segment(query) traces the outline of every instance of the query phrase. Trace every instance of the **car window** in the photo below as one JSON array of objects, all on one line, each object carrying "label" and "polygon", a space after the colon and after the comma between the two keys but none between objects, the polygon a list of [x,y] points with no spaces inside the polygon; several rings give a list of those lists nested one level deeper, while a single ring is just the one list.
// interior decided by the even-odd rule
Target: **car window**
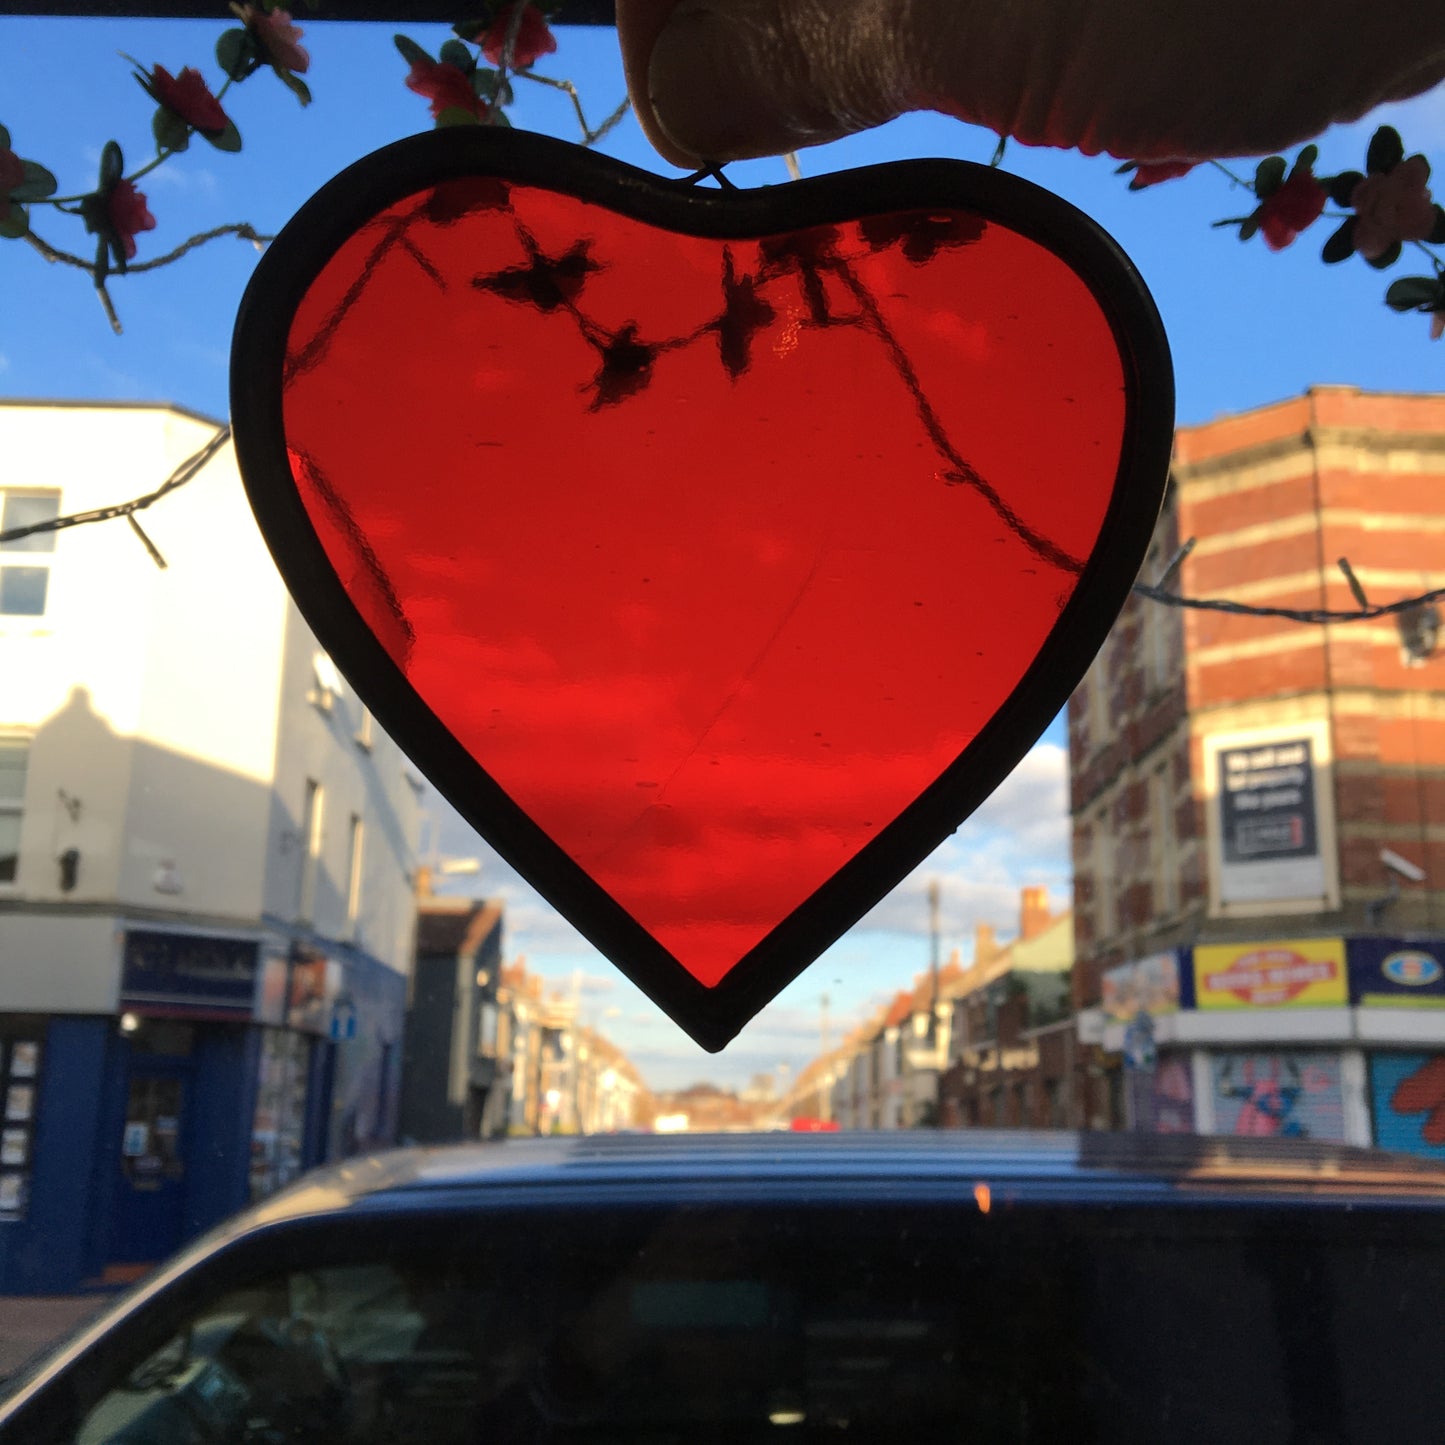
[{"label": "car window", "polygon": [[377,1233],[334,1223],[266,1246],[244,1272],[177,1309],[159,1346],[113,1356],[79,1424],[50,1445],[263,1445],[337,1439],[356,1445],[475,1445],[486,1440],[752,1440],[793,1424],[824,1438],[989,1440],[1434,1440],[1431,1423],[1445,1417],[1445,1386],[1434,1363],[1445,1328],[1445,1274],[1434,1213],[1396,1219],[1306,1211],[1009,1208],[963,1215],[947,1204],[540,1210],[418,1219],[388,1233],[382,1264]]}]

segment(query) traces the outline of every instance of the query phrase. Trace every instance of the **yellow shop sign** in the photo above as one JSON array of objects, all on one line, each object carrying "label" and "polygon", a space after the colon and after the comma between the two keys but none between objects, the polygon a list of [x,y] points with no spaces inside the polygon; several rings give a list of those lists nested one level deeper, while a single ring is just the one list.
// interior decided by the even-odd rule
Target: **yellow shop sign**
[{"label": "yellow shop sign", "polygon": [[1198,946],[1193,949],[1196,1005],[1200,1009],[1332,1006],[1346,1004],[1348,995],[1344,941],[1340,937],[1239,944]]}]

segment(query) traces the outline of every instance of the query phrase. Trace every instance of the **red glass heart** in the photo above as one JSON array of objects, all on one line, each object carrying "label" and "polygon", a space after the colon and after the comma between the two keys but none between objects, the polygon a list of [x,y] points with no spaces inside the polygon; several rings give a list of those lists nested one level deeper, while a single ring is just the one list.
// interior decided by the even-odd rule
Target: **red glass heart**
[{"label": "red glass heart", "polygon": [[[871,849],[896,858],[900,823],[1010,707],[1080,588],[1132,457],[1131,359],[1094,287],[1042,241],[967,207],[926,205],[749,234],[700,235],[567,193],[568,187],[485,174],[401,188],[307,270],[286,332],[282,416],[291,482],[335,580],[423,708],[539,833],[706,990],[714,990]],[[903,829],[918,857],[939,840],[936,806]],[[1057,705],[1089,658],[1086,652],[1043,683]],[[445,792],[486,832],[489,803]],[[1030,714],[1013,756],[1049,721]],[[770,993],[808,960],[785,963]]]}]

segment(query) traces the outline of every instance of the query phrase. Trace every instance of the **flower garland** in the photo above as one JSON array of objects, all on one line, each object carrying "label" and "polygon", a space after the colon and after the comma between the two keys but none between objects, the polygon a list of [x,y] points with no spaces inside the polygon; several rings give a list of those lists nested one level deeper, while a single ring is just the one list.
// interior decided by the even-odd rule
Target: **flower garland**
[{"label": "flower garland", "polygon": [[[1344,209],[1329,214],[1340,223],[1323,245],[1320,259],[1333,266],[1357,254],[1374,269],[1384,270],[1396,264],[1409,248],[1429,259],[1434,274],[1398,278],[1387,287],[1384,300],[1391,310],[1429,315],[1431,339],[1445,337],[1445,259],[1434,247],[1445,246],[1445,208],[1434,202],[1428,184],[1432,170],[1424,154],[1406,155],[1401,136],[1391,126],[1377,128],[1367,148],[1364,172],[1349,169],[1332,176],[1316,176],[1317,145],[1306,145],[1291,166],[1278,154],[1260,161],[1251,180],[1240,177],[1218,162],[1210,162],[1236,185],[1252,192],[1258,203],[1251,213],[1214,222],[1215,227],[1237,227],[1242,242],[1260,234],[1271,251],[1283,250],[1324,215],[1328,203]],[[1130,163],[1120,166],[1118,174],[1130,174],[1130,191],[1141,190],[1185,175],[1195,167],[1188,162]]]},{"label": "flower garland", "polygon": [[[139,180],[187,148],[197,135],[221,152],[241,151],[241,133],[223,103],[230,89],[267,69],[306,107],[313,100],[304,76],[311,66],[302,33],[280,0],[230,5],[238,24],[222,32],[215,47],[215,61],[222,78],[214,89],[198,68],[186,64],[176,74],[159,62],[148,67],[129,57],[138,85],[155,105],[151,126],[156,152],[143,164],[128,172],[120,144],[112,138],[103,145],[96,185],[89,191],[61,197],[55,176],[43,163],[16,153],[10,132],[0,124],[0,239],[25,240],[45,259],[87,271],[114,331],[122,328],[106,285],[110,277],[169,264],[200,244],[222,235],[235,235],[261,246],[269,239],[242,222],[189,238],[168,254],[136,264],[140,236],[157,228],[157,222]],[[569,82],[531,74],[530,67],[557,48],[545,15],[527,0],[497,4],[489,16],[456,27],[460,39],[446,43],[439,63],[402,36],[396,42],[413,66],[406,84],[429,99],[437,124],[508,124],[504,109],[513,99],[508,76],[517,73],[570,93],[589,145],[623,116],[625,104],[594,131],[587,128],[576,92]],[[33,230],[36,209],[76,216],[97,242],[91,261],[58,248]],[[489,64],[483,67],[468,45],[474,45]]]},{"label": "flower garland", "polygon": [[[222,103],[231,87],[268,68],[306,107],[313,97],[303,77],[311,67],[302,32],[279,0],[230,5],[238,23],[218,37],[214,58],[224,80],[214,91],[197,68],[185,65],[175,74],[158,62],[148,68],[132,59],[136,81],[156,106],[151,122],[156,154],[128,174],[119,142],[105,142],[95,188],[79,195],[57,196],[57,180],[45,166],[14,151],[9,131],[0,124],[0,239],[24,239],[47,260],[88,271],[114,331],[122,330],[106,286],[109,276],[170,264],[198,245],[222,235],[237,235],[259,246],[269,239],[242,222],[192,237],[164,256],[135,265],[139,237],[158,225],[138,180],[187,148],[197,134],[218,150],[238,153],[242,144],[238,128]],[[1343,210],[1328,213],[1340,223],[1321,249],[1323,262],[1336,265],[1357,254],[1376,270],[1395,266],[1408,247],[1429,259],[1433,274],[1401,277],[1390,284],[1383,299],[1392,310],[1429,315],[1431,338],[1445,336],[1445,259],[1434,247],[1445,246],[1445,209],[1431,199],[1429,161],[1421,154],[1406,156],[1399,133],[1384,125],[1370,139],[1363,172],[1350,170],[1323,177],[1316,174],[1317,146],[1305,145],[1292,166],[1279,154],[1260,161],[1250,181],[1217,162],[1210,162],[1258,201],[1251,213],[1215,222],[1216,227],[1234,226],[1243,242],[1260,234],[1271,251],[1283,250],[1323,217],[1330,202]],[[507,125],[514,77],[565,91],[572,102],[585,146],[600,140],[627,113],[626,99],[597,127],[589,127],[575,85],[533,69],[558,48],[544,12],[528,0],[493,0],[487,14],[458,23],[436,58],[403,34],[393,38],[409,68],[403,83],[427,102],[434,125]],[[96,242],[93,262],[60,250],[33,232],[32,213],[38,205],[78,217]],[[1124,163],[1130,190],[1141,190],[1184,176],[1197,167],[1193,162]],[[992,163],[1002,160],[1002,141]]]}]

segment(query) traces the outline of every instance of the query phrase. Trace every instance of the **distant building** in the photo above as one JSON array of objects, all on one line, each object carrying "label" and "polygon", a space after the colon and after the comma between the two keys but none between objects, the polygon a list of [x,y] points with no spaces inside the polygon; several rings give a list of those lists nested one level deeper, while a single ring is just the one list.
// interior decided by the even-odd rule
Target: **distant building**
[{"label": "distant building", "polygon": [[1035,1107],[1034,1090],[1042,1101],[1069,1096],[1068,1074],[1078,1064],[1068,980],[1073,958],[1072,915],[1051,913],[1046,888],[1026,887],[1021,892],[1018,938],[1001,946],[988,924],[977,928],[973,961],[965,968],[956,953],[935,972],[926,970],[844,1038],[840,1045],[808,1063],[786,1093],[779,1116],[784,1120],[817,1119],[848,1129],[894,1129],[956,1124],[1049,1122],[1048,1107]]},{"label": "distant building", "polygon": [[589,1134],[651,1126],[656,1106],[640,1074],[619,1048],[595,1029],[578,1021],[578,995],[552,987],[520,959],[503,967],[498,998],[498,1061],[509,1078],[506,1132],[512,1135]]},{"label": "distant building", "polygon": [[[291,603],[253,521],[227,444],[192,479],[140,515],[146,541],[119,520],[0,542],[0,1100],[0,1292],[60,1292],[135,1275],[232,1210],[275,1189],[311,1164],[395,1141],[406,977],[412,947],[419,780],[338,675]],[[215,421],[164,406],[0,404],[0,533],[148,494],[218,433]]]},{"label": "distant building", "polygon": [[681,1090],[656,1095],[653,1101],[655,1129],[659,1132],[742,1132],[766,1127],[772,1122],[777,1109],[776,1099],[755,1096],[746,1098],[736,1092],[703,1082]]},{"label": "distant building", "polygon": [[938,1121],[942,1127],[992,1126],[1018,1128],[1070,1127],[1076,1123],[1069,1109],[1082,1063],[1071,1004],[1070,978],[1074,959],[1072,911],[1051,914],[1045,889],[1025,888],[1021,894],[1020,931],[1012,942],[1000,947],[987,927],[978,931],[972,964],[950,989],[949,1066],[940,1083]]},{"label": "distant building", "polygon": [[[1164,606],[1134,597],[1071,701],[1069,712],[1077,954],[1074,989],[1082,1046],[1094,1054],[1077,1107],[1091,1126],[1299,1136],[1445,1152],[1445,670],[1436,605],[1370,621],[1323,625]],[[1349,387],[1319,387],[1298,398],[1178,431],[1170,491],[1143,574],[1151,581],[1188,538],[1195,542],[1172,584],[1184,595],[1291,609],[1353,609],[1357,604],[1337,559],[1346,558],[1370,602],[1385,603],[1445,585],[1445,395],[1365,394]]]},{"label": "distant building", "polygon": [[499,992],[502,986],[504,909],[500,902],[424,896],[419,901],[415,957],[408,996],[400,1110],[400,1136],[407,1141],[428,1144],[506,1135],[510,1112],[512,1059],[501,1047]]}]

